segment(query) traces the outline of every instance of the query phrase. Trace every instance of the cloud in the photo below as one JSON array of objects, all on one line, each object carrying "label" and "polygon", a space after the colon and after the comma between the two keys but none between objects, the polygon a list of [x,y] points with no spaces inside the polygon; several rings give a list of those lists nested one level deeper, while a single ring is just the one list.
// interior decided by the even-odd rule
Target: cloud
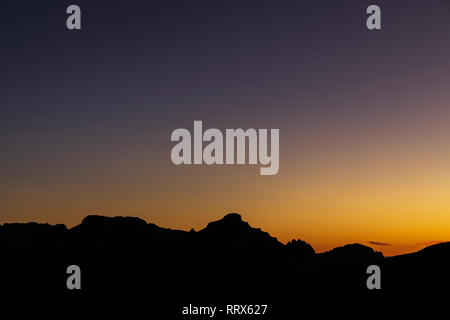
[{"label": "cloud", "polygon": [[388,243],[379,242],[375,241],[368,241],[368,243],[373,245],[380,246],[390,246],[390,244]]}]

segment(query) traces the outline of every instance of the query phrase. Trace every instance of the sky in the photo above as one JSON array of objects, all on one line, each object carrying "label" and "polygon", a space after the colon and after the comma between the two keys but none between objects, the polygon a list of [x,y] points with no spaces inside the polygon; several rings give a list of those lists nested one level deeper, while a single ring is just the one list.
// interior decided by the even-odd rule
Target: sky
[{"label": "sky", "polygon": [[[88,214],[136,216],[161,226],[186,230],[199,229],[230,212],[238,212],[253,226],[262,228],[283,242],[299,238],[308,242],[319,252],[348,243],[359,242],[389,255],[416,251],[430,244],[450,239],[450,2],[443,0],[356,1],[269,0],[187,1],[176,0],[144,1],[56,1],[0,0],[0,19],[0,223],[32,221],[76,225]],[[171,132],[179,127],[193,130],[193,120],[202,120],[204,128],[280,128],[280,171],[275,176],[260,176],[259,165],[209,166],[205,165],[177,166],[171,162]],[[72,4],[80,5],[82,15],[82,30],[69,32],[66,27],[66,7]],[[382,30],[366,29],[366,7],[375,3],[381,7]]]}]

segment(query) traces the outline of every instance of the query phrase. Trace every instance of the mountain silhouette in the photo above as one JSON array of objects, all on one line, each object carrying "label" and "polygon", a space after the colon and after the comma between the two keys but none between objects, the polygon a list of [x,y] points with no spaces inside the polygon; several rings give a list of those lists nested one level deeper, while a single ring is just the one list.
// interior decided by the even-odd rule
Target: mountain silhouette
[{"label": "mountain silhouette", "polygon": [[[187,231],[167,229],[134,217],[110,217],[89,215],[78,225],[70,229],[61,224],[55,225],[32,223],[8,223],[0,226],[0,250],[2,258],[0,273],[3,277],[0,286],[1,294],[16,295],[139,295],[144,296],[155,295],[181,299],[235,297],[289,298],[334,292],[353,294],[376,294],[366,288],[367,266],[374,264],[380,266],[382,273],[382,292],[389,293],[430,290],[450,284],[450,243],[435,244],[415,253],[385,258],[381,253],[361,244],[350,244],[317,254],[311,245],[300,239],[295,239],[285,244],[260,229],[252,227],[238,214],[232,213],[219,220],[211,222],[203,229]],[[66,285],[68,265],[78,265],[82,271],[82,290],[68,290]]]},{"label": "mountain silhouette", "polygon": [[333,261],[338,261],[344,264],[348,264],[360,262],[372,262],[375,260],[379,260],[383,258],[382,252],[378,252],[371,248],[358,243],[348,244],[344,246],[335,248],[329,251],[319,254],[321,259],[327,259]]}]

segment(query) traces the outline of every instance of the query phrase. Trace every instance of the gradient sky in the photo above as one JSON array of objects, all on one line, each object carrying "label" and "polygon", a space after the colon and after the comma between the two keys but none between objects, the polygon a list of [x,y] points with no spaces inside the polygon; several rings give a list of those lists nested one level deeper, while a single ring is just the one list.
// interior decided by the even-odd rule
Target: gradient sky
[{"label": "gradient sky", "polygon": [[[1,0],[0,5],[0,223],[32,221],[76,225],[88,214],[137,216],[164,227],[186,229],[198,229],[230,212],[238,212],[252,225],[269,232],[284,242],[296,237],[307,241],[319,252],[354,241],[369,245],[387,255],[415,251],[430,243],[450,239],[450,2],[445,0],[351,1],[273,1],[180,1],[163,0],[157,1],[45,1]],[[174,166],[170,159],[170,133],[177,128],[192,128],[193,120],[202,120],[205,128],[280,128],[280,172],[274,176],[259,176],[259,166]],[[82,31],[72,32],[65,29],[66,7],[74,2],[82,8]],[[370,31],[365,28],[366,6],[375,3],[382,8],[382,31]]]}]

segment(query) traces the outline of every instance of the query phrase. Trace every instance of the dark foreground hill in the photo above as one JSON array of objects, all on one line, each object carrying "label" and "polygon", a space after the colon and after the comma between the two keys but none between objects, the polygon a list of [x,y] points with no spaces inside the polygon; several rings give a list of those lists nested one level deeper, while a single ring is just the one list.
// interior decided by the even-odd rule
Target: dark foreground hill
[{"label": "dark foreground hill", "polygon": [[[450,243],[435,245],[413,254],[389,258],[384,258],[381,253],[360,244],[351,244],[318,255],[311,246],[302,240],[294,240],[284,245],[267,233],[250,226],[237,214],[229,214],[222,219],[208,224],[203,230],[190,232],[161,228],[137,218],[119,217],[88,216],[76,227],[68,229],[63,225],[54,225],[30,223],[22,224],[5,224],[0,227],[1,276],[0,289],[3,295],[133,295],[168,297],[175,299],[208,299],[213,300],[247,298],[269,300],[328,294],[346,294],[367,295],[428,290],[437,290],[450,284]],[[66,270],[69,265],[79,265],[82,273],[82,290],[68,290],[66,284],[67,276]],[[381,268],[381,290],[369,290],[366,285],[367,267],[374,264]]]}]

